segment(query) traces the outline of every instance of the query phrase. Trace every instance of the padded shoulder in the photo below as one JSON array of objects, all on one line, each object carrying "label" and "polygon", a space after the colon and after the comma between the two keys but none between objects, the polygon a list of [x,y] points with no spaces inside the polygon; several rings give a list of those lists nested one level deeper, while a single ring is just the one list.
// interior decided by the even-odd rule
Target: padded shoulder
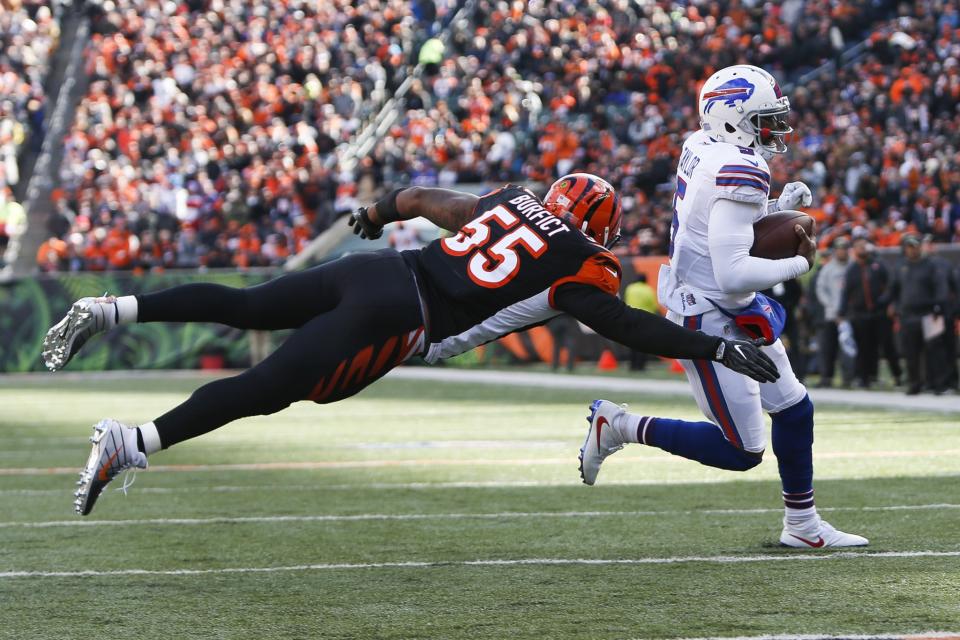
[{"label": "padded shoulder", "polygon": [[559,279],[549,289],[549,305],[554,308],[554,295],[556,290],[560,285],[568,283],[577,283],[593,286],[611,295],[615,295],[619,293],[622,274],[622,269],[618,259],[611,252],[602,249],[584,260],[580,268],[575,274]]}]

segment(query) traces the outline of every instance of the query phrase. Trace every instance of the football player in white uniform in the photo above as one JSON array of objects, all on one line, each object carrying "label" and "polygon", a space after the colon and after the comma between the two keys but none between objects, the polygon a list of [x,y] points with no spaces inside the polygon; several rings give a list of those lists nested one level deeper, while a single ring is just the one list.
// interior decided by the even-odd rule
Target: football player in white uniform
[{"label": "football player in white uniform", "polygon": [[671,234],[670,265],[661,269],[658,295],[673,322],[717,336],[760,339],[782,375],[776,382],[762,384],[707,361],[681,360],[701,410],[711,422],[694,422],[633,414],[610,401],[598,400],[591,405],[590,428],[581,453],[581,472],[584,483],[594,485],[602,460],[628,443],[641,443],[718,468],[745,471],[759,464],[766,444],[763,410],[772,415],[772,444],[782,483],[785,514],[779,543],[789,547],[810,548],[867,546],[867,538],[838,531],[819,517],[814,503],[812,454],[814,409],[805,388],[794,375],[779,336],[785,314],[779,304],[756,292],[800,275],[811,269],[817,246],[797,225],[801,255],[776,261],[749,256],[755,222],[769,213],[811,205],[811,192],[801,181],[787,184],[778,199],[768,200],[770,177],[766,159],[786,151],[784,137],[792,131],[785,120],[791,106],[771,74],[754,66],[738,65],[719,70],[705,82],[698,99],[701,128],[685,141],[679,163]]}]

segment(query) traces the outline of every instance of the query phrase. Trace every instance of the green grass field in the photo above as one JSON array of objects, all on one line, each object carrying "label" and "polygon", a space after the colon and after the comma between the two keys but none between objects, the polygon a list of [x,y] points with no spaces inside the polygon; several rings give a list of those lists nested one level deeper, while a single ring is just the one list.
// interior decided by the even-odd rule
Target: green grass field
[{"label": "green grass field", "polygon": [[[818,506],[834,525],[872,538],[867,551],[828,553],[788,551],[775,545],[780,528],[781,504],[773,455],[747,475],[717,471],[637,445],[609,458],[597,487],[580,485],[576,458],[592,393],[386,380],[350,401],[326,407],[302,403],[274,417],[249,419],[155,456],[126,496],[112,489],[85,520],[71,514],[71,490],[86,455],[91,423],[108,416],[131,422],[150,420],[181,400],[201,379],[144,378],[52,382],[25,378],[0,381],[0,638],[668,638],[811,634],[903,634],[929,631],[960,632],[960,415],[818,409],[816,456]],[[613,397],[644,413],[698,418],[690,399]]]}]

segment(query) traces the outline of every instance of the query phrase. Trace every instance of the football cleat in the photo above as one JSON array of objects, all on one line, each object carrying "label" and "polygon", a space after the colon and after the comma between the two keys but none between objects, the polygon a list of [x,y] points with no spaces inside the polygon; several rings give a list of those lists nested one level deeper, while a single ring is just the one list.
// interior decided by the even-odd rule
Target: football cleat
[{"label": "football cleat", "polygon": [[[130,469],[144,469],[148,466],[146,455],[137,449],[137,437],[135,428],[125,426],[115,420],[105,419],[94,426],[94,434],[90,439],[92,446],[90,455],[77,483],[78,488],[74,494],[74,508],[79,515],[88,515],[107,484],[119,474]],[[130,485],[125,483],[124,490]]]},{"label": "football cleat", "polygon": [[604,400],[595,400],[590,406],[590,415],[586,417],[590,426],[583,446],[580,450],[580,475],[584,484],[591,485],[595,483],[601,465],[605,458],[623,448],[625,443],[618,429],[614,428],[613,423],[616,418],[624,413],[627,405],[617,405],[612,402]]},{"label": "football cleat", "polygon": [[64,367],[88,340],[93,335],[112,329],[117,323],[116,297],[81,298],[74,303],[64,318],[48,331],[43,342],[42,358],[46,367],[51,371],[56,371]]},{"label": "football cleat", "polygon": [[861,536],[842,532],[823,520],[817,514],[811,524],[802,528],[794,528],[784,523],[784,527],[780,537],[780,544],[787,547],[811,549],[868,546],[869,540]]}]

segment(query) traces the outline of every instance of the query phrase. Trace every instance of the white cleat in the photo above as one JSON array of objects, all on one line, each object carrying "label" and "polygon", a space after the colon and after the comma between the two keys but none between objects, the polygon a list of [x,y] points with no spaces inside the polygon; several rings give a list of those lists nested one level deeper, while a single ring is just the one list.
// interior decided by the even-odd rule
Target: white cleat
[{"label": "white cleat", "polygon": [[[107,484],[118,475],[126,470],[136,468],[143,469],[147,468],[147,456],[137,449],[136,429],[123,425],[115,420],[105,419],[95,425],[91,453],[77,483],[79,487],[74,494],[74,508],[79,515],[88,515]],[[130,485],[125,483],[124,489]]]},{"label": "white cleat", "polygon": [[868,546],[869,540],[864,537],[840,531],[828,523],[824,521],[817,515],[811,525],[795,529],[784,523],[784,527],[780,536],[780,544],[787,547],[811,549]]},{"label": "white cleat", "polygon": [[580,451],[580,474],[584,484],[591,485],[595,483],[601,465],[605,458],[622,449],[625,443],[618,430],[613,427],[614,419],[624,413],[626,406],[622,406],[606,400],[595,400],[590,407],[591,412],[587,419],[590,425],[584,444]]},{"label": "white cleat", "polygon": [[88,340],[92,336],[113,328],[116,324],[116,297],[109,296],[96,298],[92,297],[81,298],[73,304],[64,318],[50,329],[44,338],[42,356],[45,366],[51,371],[56,371],[64,367]]}]

